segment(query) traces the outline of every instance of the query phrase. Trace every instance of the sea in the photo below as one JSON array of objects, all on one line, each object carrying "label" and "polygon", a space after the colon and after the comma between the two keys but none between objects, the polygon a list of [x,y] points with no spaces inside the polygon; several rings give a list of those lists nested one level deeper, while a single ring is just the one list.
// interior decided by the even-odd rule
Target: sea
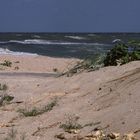
[{"label": "sea", "polygon": [[0,33],[0,54],[22,55],[38,55],[54,57],[73,58],[84,58],[89,56],[103,53],[107,53],[114,45],[115,40],[120,40],[124,42],[127,42],[133,40],[140,40],[140,33]]}]

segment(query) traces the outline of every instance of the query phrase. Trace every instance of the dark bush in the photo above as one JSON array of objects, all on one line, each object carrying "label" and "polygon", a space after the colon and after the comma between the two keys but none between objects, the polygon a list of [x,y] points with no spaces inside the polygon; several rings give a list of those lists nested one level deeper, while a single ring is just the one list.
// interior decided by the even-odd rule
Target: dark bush
[{"label": "dark bush", "polygon": [[11,62],[7,60],[6,60],[2,63],[0,64],[4,66],[11,67],[12,66],[12,62]]},{"label": "dark bush", "polygon": [[104,66],[115,66],[119,64],[121,64],[119,65],[125,64],[131,61],[140,60],[140,52],[138,48],[140,47],[136,46],[131,45],[131,46],[123,44],[116,44],[115,47],[110,50],[107,54],[107,55],[104,60]]}]

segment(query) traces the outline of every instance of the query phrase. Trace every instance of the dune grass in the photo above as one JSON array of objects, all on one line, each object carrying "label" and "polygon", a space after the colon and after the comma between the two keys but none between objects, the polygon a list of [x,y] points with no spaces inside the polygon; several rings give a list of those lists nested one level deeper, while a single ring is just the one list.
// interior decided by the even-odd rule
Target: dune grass
[{"label": "dune grass", "polygon": [[20,109],[17,111],[25,116],[25,117],[29,117],[36,116],[40,115],[46,112],[48,112],[52,110],[55,105],[56,107],[57,101],[57,99],[55,99],[47,105],[43,107],[39,108],[35,107],[30,109]]}]

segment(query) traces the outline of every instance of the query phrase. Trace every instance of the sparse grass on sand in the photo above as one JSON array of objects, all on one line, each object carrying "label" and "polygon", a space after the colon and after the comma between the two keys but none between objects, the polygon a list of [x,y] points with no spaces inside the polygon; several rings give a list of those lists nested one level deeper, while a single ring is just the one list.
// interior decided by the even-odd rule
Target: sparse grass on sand
[{"label": "sparse grass on sand", "polygon": [[41,108],[37,108],[35,107],[31,109],[19,109],[18,112],[21,113],[26,117],[30,117],[40,115],[46,112],[48,112],[52,110],[55,105],[56,107],[57,101],[57,99],[55,99],[47,105]]},{"label": "sparse grass on sand", "polygon": [[26,137],[25,133],[21,134],[18,139],[18,134],[17,130],[16,130],[12,127],[10,131],[9,131],[7,135],[4,139],[5,140],[18,140],[16,139],[21,140],[27,140]]},{"label": "sparse grass on sand", "polygon": [[4,103],[8,103],[14,99],[14,97],[10,95],[9,95],[5,92],[8,90],[8,86],[5,84],[0,84],[0,92],[1,90],[0,95],[0,105],[1,107]]},{"label": "sparse grass on sand", "polygon": [[8,60],[4,60],[4,62],[2,63],[0,63],[0,65],[8,67],[11,67],[12,66],[12,62]]},{"label": "sparse grass on sand", "polygon": [[8,88],[9,87],[5,84],[1,84],[0,82],[0,90],[2,91],[6,91]]},{"label": "sparse grass on sand", "polygon": [[81,129],[82,128],[82,124],[81,126],[78,122],[79,117],[78,117],[74,115],[69,115],[65,123],[62,124],[61,123],[60,128],[63,128],[65,132],[72,132],[70,131],[76,129],[74,130],[78,129]]}]

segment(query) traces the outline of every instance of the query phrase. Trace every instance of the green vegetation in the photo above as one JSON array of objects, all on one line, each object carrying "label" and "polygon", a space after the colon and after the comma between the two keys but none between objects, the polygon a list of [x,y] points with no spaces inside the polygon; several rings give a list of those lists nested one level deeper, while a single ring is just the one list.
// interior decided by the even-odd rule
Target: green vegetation
[{"label": "green vegetation", "polygon": [[5,84],[0,84],[0,92],[1,90],[0,95],[0,106],[1,106],[6,103],[8,103],[14,99],[14,97],[7,94],[6,93],[7,89],[8,91],[8,86]]},{"label": "green vegetation", "polygon": [[15,97],[5,94],[4,95],[2,98],[3,98],[3,101],[9,102],[13,100],[14,98]]},{"label": "green vegetation", "polygon": [[78,120],[80,118],[73,115],[72,115],[68,116],[68,117],[67,121],[63,124],[60,125],[60,128],[62,128],[66,131],[64,132],[71,132],[71,130],[76,129],[80,129],[83,127],[77,122]]},{"label": "green vegetation", "polygon": [[35,107],[31,109],[20,109],[17,111],[21,113],[26,117],[28,117],[40,115],[44,113],[52,110],[55,105],[56,107],[57,101],[55,98],[53,101],[46,106],[45,106],[41,108],[35,108]]},{"label": "green vegetation", "polygon": [[6,91],[8,88],[9,87],[5,84],[1,84],[0,82],[0,91],[3,90],[1,91]]},{"label": "green vegetation", "polygon": [[119,64],[122,65],[132,61],[139,60],[140,60],[140,53],[139,46],[137,46],[133,44],[130,45],[130,42],[129,45],[127,45],[122,43],[120,44],[116,44],[115,47],[110,50],[107,54],[107,55],[104,60],[104,66],[115,66]]},{"label": "green vegetation", "polygon": [[12,66],[12,62],[11,62],[8,60],[4,60],[4,62],[2,63],[0,63],[0,65],[7,66],[7,67],[11,67]]},{"label": "green vegetation", "polygon": [[60,75],[60,76],[65,75],[69,77],[74,75],[74,74],[83,72],[84,71],[89,71],[87,72],[97,70],[101,68],[102,66],[103,68],[103,63],[105,55],[103,54],[99,55],[98,53],[96,56],[92,56],[88,57],[81,61],[76,63],[73,67],[68,70]]},{"label": "green vegetation", "polygon": [[100,69],[102,67],[107,66],[111,66],[122,65],[132,61],[140,60],[140,41],[131,41],[126,44],[122,43],[117,43],[106,55],[102,54],[101,55],[91,56],[79,62],[65,72],[64,72],[59,76],[65,75],[69,77],[69,76],[73,76],[75,74],[85,71],[92,71]]}]

